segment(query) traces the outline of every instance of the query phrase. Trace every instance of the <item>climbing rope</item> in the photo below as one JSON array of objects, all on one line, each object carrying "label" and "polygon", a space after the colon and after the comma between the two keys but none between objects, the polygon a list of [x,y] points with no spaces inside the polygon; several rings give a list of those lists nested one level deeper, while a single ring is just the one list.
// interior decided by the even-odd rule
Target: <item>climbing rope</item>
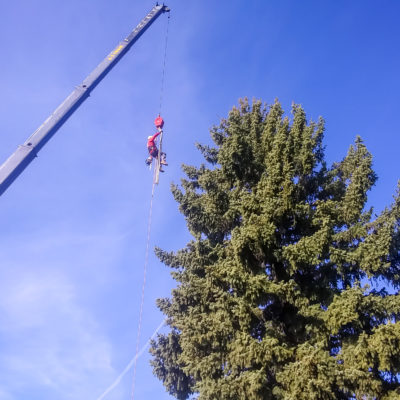
[{"label": "climbing rope", "polygon": [[[153,180],[149,214],[147,231],[147,235],[145,257],[143,276],[142,290],[139,317],[137,336],[136,343],[136,352],[135,357],[133,363],[133,376],[131,396],[131,400],[134,400],[135,390],[136,368],[137,360],[138,356],[141,332],[142,322],[142,317],[145,291],[147,270],[149,254],[150,236],[151,231],[152,213],[155,186],[158,182],[159,164],[155,167],[153,173]],[[165,41],[164,52],[162,76],[161,82],[159,115],[161,115],[161,111],[162,107],[165,77],[166,62],[168,38],[170,14],[168,13]],[[160,140],[160,147],[159,151],[161,154],[161,137]]]},{"label": "climbing rope", "polygon": [[[139,319],[138,326],[136,344],[136,349],[134,361],[132,388],[131,395],[131,399],[134,400],[135,387],[136,369],[140,340],[141,333],[142,317],[145,291],[147,270],[149,254],[150,236],[151,231],[152,213],[154,194],[155,184],[155,180],[153,179],[151,198],[149,212],[147,231],[146,247],[145,254],[145,259],[143,273],[143,278],[141,299],[139,315]],[[157,173],[155,167],[153,174]]]}]

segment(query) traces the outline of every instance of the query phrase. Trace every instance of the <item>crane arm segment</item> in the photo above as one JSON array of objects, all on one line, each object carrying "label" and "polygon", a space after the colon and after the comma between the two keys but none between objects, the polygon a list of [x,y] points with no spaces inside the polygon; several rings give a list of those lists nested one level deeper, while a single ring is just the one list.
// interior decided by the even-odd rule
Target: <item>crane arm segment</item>
[{"label": "crane arm segment", "polygon": [[38,152],[78,108],[107,74],[129,50],[132,46],[150,26],[157,18],[161,14],[170,10],[164,5],[157,4],[125,39],[119,43],[115,49],[105,57],[103,61],[91,72],[81,84],[77,86],[74,90],[63,102],[25,142],[0,166],[0,195],[4,193],[5,191],[30,163],[36,157]]}]

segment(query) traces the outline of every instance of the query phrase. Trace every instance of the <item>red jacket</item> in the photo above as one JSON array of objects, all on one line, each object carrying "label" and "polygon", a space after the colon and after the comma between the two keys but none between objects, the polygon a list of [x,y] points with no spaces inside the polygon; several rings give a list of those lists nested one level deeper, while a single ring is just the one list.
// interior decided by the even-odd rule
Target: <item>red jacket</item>
[{"label": "red jacket", "polygon": [[157,136],[161,134],[161,131],[156,132],[149,140],[148,138],[147,145],[148,149],[149,147],[153,147],[157,146],[155,144],[155,140],[157,137]]}]

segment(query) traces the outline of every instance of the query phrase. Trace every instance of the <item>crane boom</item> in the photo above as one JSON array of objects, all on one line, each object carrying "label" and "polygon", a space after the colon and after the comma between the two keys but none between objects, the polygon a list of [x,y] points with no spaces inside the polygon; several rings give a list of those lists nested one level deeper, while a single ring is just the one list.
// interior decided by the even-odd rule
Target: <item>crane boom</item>
[{"label": "crane boom", "polygon": [[169,11],[168,6],[157,4],[127,37],[117,45],[113,51],[107,55],[104,59],[86,78],[80,85],[76,86],[74,90],[29,138],[0,166],[0,196],[8,188],[37,155],[38,152],[89,96],[91,92],[126,53],[156,19],[161,14]]}]

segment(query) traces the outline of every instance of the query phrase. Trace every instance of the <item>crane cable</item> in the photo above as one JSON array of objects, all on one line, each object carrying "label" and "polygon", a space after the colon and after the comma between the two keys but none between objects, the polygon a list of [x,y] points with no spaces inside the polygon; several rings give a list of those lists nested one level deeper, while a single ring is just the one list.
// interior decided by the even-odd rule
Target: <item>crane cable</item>
[{"label": "crane cable", "polygon": [[162,107],[164,88],[165,77],[166,63],[167,50],[168,40],[169,26],[170,16],[170,12],[168,12],[167,24],[166,31],[165,41],[164,52],[163,67],[161,83],[160,97],[159,114],[160,116],[161,114]]},{"label": "crane cable", "polygon": [[[151,198],[149,212],[146,245],[144,267],[141,300],[140,306],[138,328],[136,342],[136,350],[134,359],[133,364],[133,376],[132,381],[131,400],[134,400],[135,390],[136,371],[137,361],[139,350],[142,323],[142,319],[144,300],[146,281],[147,270],[149,254],[149,249],[151,229],[152,215],[153,203],[155,188],[156,181],[155,177],[159,166],[154,168]],[[159,115],[161,114],[163,99],[165,76],[166,62],[169,26],[170,14],[168,11],[167,27],[166,31],[164,51],[163,67],[162,74],[160,94],[160,98]]]}]

